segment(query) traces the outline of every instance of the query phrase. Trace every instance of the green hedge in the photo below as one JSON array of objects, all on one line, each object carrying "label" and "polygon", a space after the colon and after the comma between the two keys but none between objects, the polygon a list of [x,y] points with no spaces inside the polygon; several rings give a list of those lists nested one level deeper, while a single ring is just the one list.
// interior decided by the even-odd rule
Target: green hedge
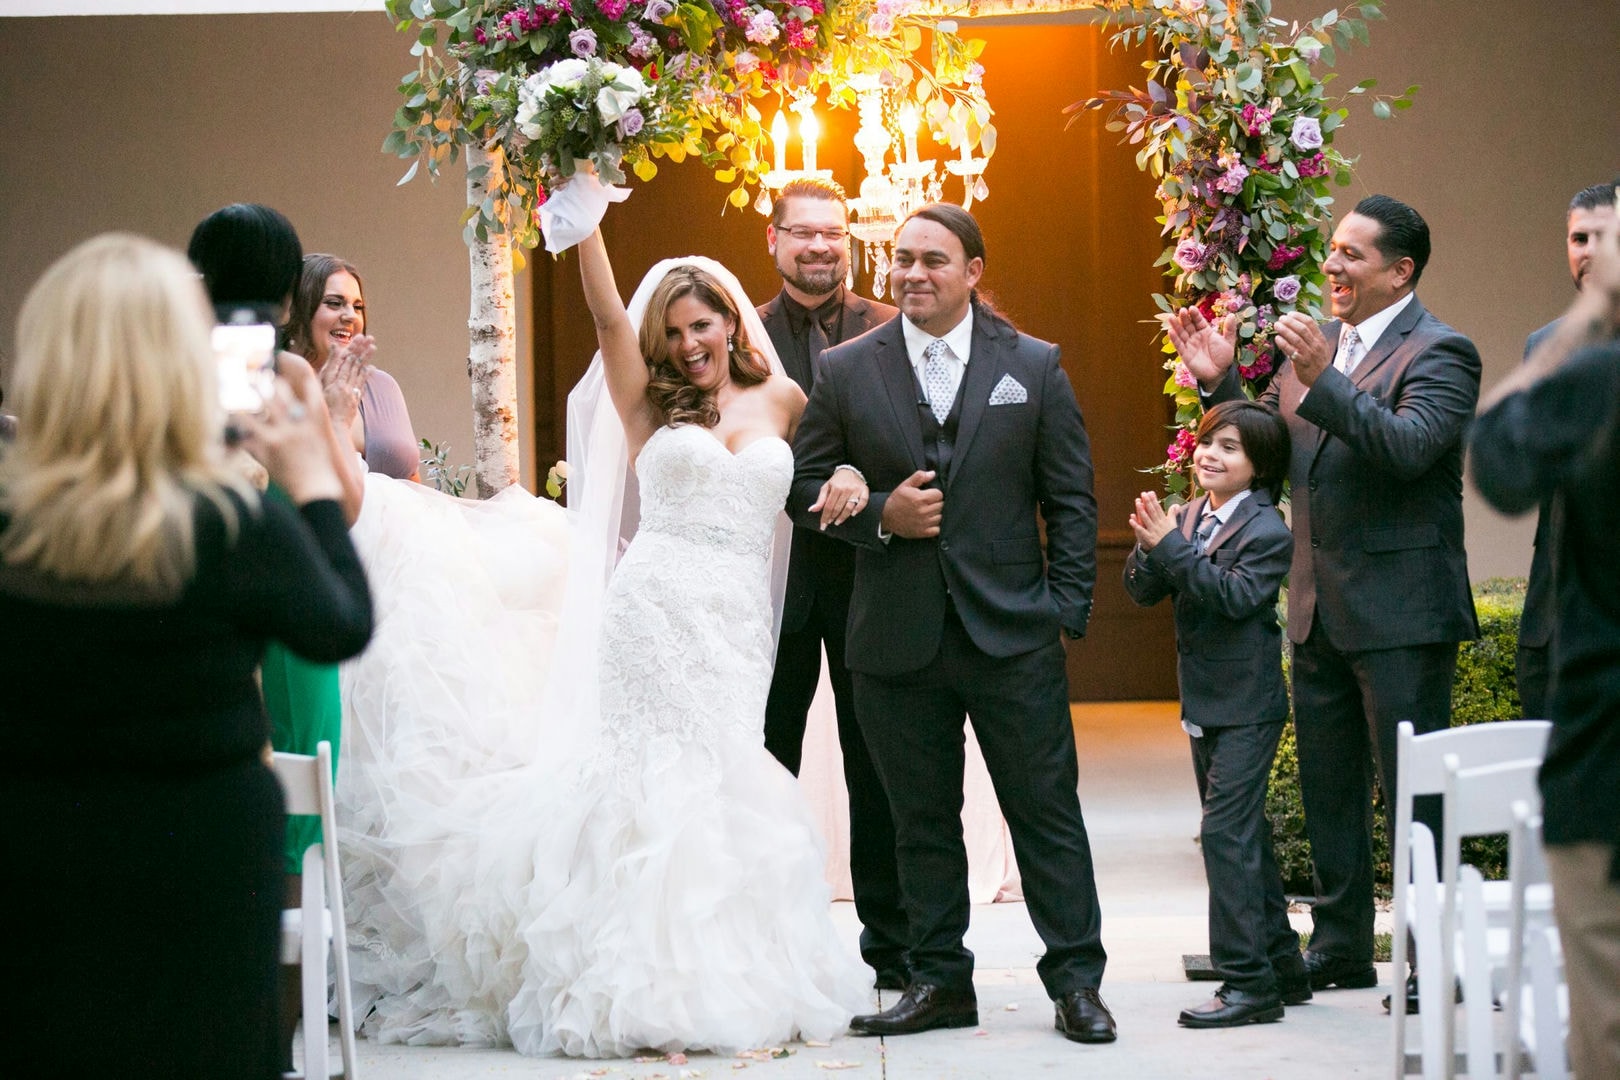
[{"label": "green hedge", "polygon": [[[1525,586],[1524,578],[1487,580],[1474,589],[1481,634],[1478,640],[1461,645],[1453,688],[1451,724],[1456,726],[1522,717],[1516,684],[1514,660]],[[1286,725],[1272,770],[1266,808],[1273,825],[1275,852],[1288,895],[1314,894],[1309,843],[1306,837],[1293,724]],[[1505,878],[1506,838],[1493,837],[1465,840],[1462,860],[1479,868],[1487,878]],[[1376,883],[1381,895],[1388,896],[1392,884],[1389,842],[1384,822],[1381,793],[1375,792],[1373,851]]]}]

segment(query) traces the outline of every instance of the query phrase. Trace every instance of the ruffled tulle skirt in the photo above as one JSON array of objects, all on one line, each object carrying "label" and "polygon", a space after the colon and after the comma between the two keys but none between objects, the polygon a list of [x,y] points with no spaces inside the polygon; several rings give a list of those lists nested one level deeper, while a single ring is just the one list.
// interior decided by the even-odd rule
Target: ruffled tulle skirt
[{"label": "ruffled tulle skirt", "polygon": [[829,915],[830,892],[822,872],[823,850],[796,782],[754,739],[739,730],[707,746],[669,736],[652,739],[630,763],[601,759],[569,796],[578,816],[538,873],[534,913],[520,928],[527,953],[521,987],[508,1012],[511,1040],[520,1051],[590,1057],[623,1057],[642,1049],[731,1051],[773,1045],[798,1037],[824,1039],[843,1033],[852,1014],[868,1006],[869,974],[836,932]]},{"label": "ruffled tulle skirt", "polygon": [[[639,739],[587,739],[590,756],[559,735],[569,725],[547,680],[594,679],[592,672],[552,672],[550,663],[569,545],[566,517],[555,505],[515,492],[482,505],[449,500],[401,482],[371,479],[355,539],[370,574],[380,622],[368,652],[344,668],[345,746],[338,788],[352,980],[366,1035],[384,1043],[514,1045],[524,1053],[623,1057],[641,1049],[730,1051],[840,1034],[853,1013],[867,1008],[870,975],[832,925],[820,842],[798,783],[764,750],[758,730],[736,725],[688,739],[666,732]],[[452,562],[423,558],[423,552],[456,552]]]}]

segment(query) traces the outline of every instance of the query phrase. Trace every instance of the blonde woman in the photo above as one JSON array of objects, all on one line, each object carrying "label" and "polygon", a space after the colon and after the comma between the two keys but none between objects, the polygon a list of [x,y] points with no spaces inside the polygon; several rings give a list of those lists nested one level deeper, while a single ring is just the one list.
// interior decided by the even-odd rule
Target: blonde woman
[{"label": "blonde woman", "polygon": [[289,496],[287,503],[260,501],[224,463],[209,308],[193,268],[177,253],[135,236],[106,235],[80,245],[47,270],[22,305],[11,387],[18,433],[0,460],[0,627],[14,628],[0,657],[6,859],[28,882],[3,894],[6,925],[27,929],[13,941],[11,976],[27,989],[12,1009],[12,1021],[30,1037],[14,1046],[9,1064],[25,1074],[192,1077],[270,1077],[278,1072],[275,1003],[283,831],[280,792],[264,761],[269,726],[252,676],[269,637],[314,660],[337,661],[359,652],[372,629],[369,595],[337,501],[343,487],[312,415],[317,399],[296,400],[283,383],[261,416],[236,418],[245,443]]}]

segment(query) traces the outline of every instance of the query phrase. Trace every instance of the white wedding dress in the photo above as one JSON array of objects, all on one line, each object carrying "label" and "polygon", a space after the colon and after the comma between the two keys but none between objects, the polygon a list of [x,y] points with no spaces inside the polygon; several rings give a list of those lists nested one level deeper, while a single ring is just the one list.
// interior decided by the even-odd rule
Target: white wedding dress
[{"label": "white wedding dress", "polygon": [[[378,591],[379,639],[365,658],[345,670],[346,735],[339,795],[353,977],[368,1036],[385,1042],[511,1044],[523,1052],[614,1058],[645,1049],[731,1051],[841,1034],[852,1013],[868,1008],[870,975],[832,926],[821,844],[799,785],[764,749],[761,729],[773,658],[770,546],[792,475],[791,450],[779,437],[760,438],[733,454],[705,428],[687,426],[657,430],[639,456],[640,526],[596,606],[600,622],[594,670],[550,671],[547,635],[571,633],[529,588],[512,597],[482,587],[486,574],[556,584],[561,556],[537,557],[533,567],[473,556],[493,545],[455,536],[467,523],[408,485],[368,492],[356,539]],[[464,554],[454,572],[475,581],[471,601],[432,595],[451,568],[423,564],[418,539],[441,515],[436,541]],[[493,516],[535,530],[533,547],[566,551],[559,508],[503,508]],[[582,734],[570,731],[570,697],[553,689],[586,680],[600,697]],[[447,626],[430,613],[435,601],[458,613]],[[472,520],[471,534],[504,531],[488,520]],[[446,658],[461,672],[445,683]]]},{"label": "white wedding dress", "polygon": [[824,1039],[844,1031],[853,1012],[868,1006],[867,974],[832,925],[820,843],[798,783],[764,750],[762,728],[773,654],[767,569],[772,535],[792,477],[792,451],[779,437],[759,438],[733,454],[706,429],[690,425],[657,430],[639,456],[641,523],[604,596],[600,659],[602,731],[598,746],[564,800],[579,817],[559,864],[548,866],[563,883],[559,893],[542,897],[521,929],[527,952],[521,988],[509,1011],[510,1036],[520,1051],[595,1057],[627,1055],[640,1048],[733,1050],[777,1044],[797,1036]]}]

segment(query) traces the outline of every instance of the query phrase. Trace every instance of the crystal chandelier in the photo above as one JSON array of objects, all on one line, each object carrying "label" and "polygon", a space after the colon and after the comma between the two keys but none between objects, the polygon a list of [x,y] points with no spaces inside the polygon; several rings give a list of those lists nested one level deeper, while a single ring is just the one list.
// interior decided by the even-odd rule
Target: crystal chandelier
[{"label": "crystal chandelier", "polygon": [[[851,88],[856,91],[859,123],[853,142],[862,157],[864,174],[858,196],[849,200],[851,237],[860,245],[852,254],[863,259],[873,274],[872,295],[881,298],[885,293],[895,231],[916,208],[943,199],[945,172],[963,179],[962,206],[966,209],[989,195],[983,176],[989,157],[974,157],[966,128],[946,115],[939,127],[948,145],[959,147],[959,156],[946,160],[942,172],[936,159],[919,157],[917,141],[922,117],[903,89],[884,88],[877,76],[861,73],[850,79]],[[819,129],[813,110],[814,97],[800,97],[789,106],[798,116],[803,165],[799,170],[786,168],[788,121],[780,110],[771,128],[776,167],[763,177],[763,187],[755,208],[763,214],[771,213],[771,192],[777,192],[794,180],[812,177],[831,179],[831,171],[816,169],[815,142]]]}]

